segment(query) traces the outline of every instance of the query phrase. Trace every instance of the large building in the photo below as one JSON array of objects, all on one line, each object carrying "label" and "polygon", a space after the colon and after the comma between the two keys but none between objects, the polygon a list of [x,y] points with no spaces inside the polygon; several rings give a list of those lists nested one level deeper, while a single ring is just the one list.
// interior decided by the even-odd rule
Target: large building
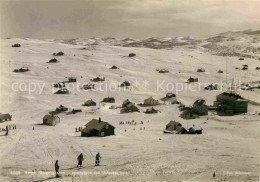
[{"label": "large building", "polygon": [[101,120],[101,118],[97,119],[93,119],[86,124],[84,129],[81,132],[81,136],[89,137],[94,136],[102,137],[107,136],[114,135],[114,129],[116,128],[107,122]]},{"label": "large building", "polygon": [[229,115],[239,114],[243,113],[247,113],[248,109],[248,101],[239,95],[231,92],[230,93],[226,92],[223,93],[216,96],[216,101],[214,102],[214,106],[217,107],[220,114]]}]

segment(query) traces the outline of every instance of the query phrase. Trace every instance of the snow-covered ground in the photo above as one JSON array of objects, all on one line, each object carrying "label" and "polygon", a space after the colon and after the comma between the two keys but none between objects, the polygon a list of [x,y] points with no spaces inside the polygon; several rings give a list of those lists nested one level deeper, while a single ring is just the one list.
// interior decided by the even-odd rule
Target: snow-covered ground
[{"label": "snow-covered ground", "polygon": [[[214,55],[207,49],[202,47],[196,48],[181,46],[169,49],[154,49],[142,47],[127,47],[103,43],[92,45],[86,45],[85,40],[78,39],[75,43],[53,40],[20,39],[1,39],[0,113],[10,113],[13,117],[12,121],[0,123],[0,128],[4,128],[8,124],[17,124],[17,130],[11,130],[9,136],[4,136],[5,132],[0,132],[0,181],[57,181],[50,172],[54,172],[54,162],[58,159],[63,175],[62,181],[212,181],[259,181],[260,164],[259,159],[260,141],[259,126],[260,116],[253,113],[260,110],[260,105],[249,105],[249,114],[230,117],[220,117],[210,113],[206,122],[206,117],[186,121],[178,117],[180,113],[176,105],[165,104],[155,107],[162,112],[155,114],[134,113],[120,114],[120,109],[110,110],[109,105],[121,105],[124,100],[128,99],[137,104],[151,96],[157,100],[165,96],[172,84],[183,83],[191,76],[199,78],[199,83],[205,83],[241,81],[247,83],[259,81],[260,71],[255,69],[260,64],[256,57],[240,60],[236,57],[220,56]],[[52,84],[65,80],[70,76],[77,77],[78,84],[89,83],[90,79],[100,75],[106,77],[106,85],[118,85],[127,79],[132,85],[129,89],[123,90],[106,88],[93,90],[72,90],[69,95],[54,95]],[[80,133],[75,131],[76,127],[83,126],[92,119],[99,117],[115,126],[116,135],[102,138],[94,137],[89,138],[79,137]],[[177,94],[177,99],[186,105],[190,105],[197,99],[205,99],[208,105],[212,105],[216,95],[227,90],[224,86],[222,91],[187,90],[181,91],[172,90]],[[171,119],[182,123],[187,128],[193,124],[203,127],[203,135],[167,135],[162,132],[166,125]],[[41,126],[43,116],[61,104],[69,108],[82,109],[83,112],[73,115],[59,114],[61,121],[57,126]],[[238,92],[245,98],[260,104],[260,90]],[[94,113],[90,113],[90,108],[81,106],[87,99],[92,99],[98,103]],[[46,63],[53,57],[52,53],[62,51],[66,54],[57,58],[60,62],[52,64]],[[86,160],[82,163],[86,168],[76,169],[77,156],[82,152]],[[101,152],[102,160],[102,165],[94,168],[94,157],[97,152]],[[109,96],[115,98],[116,104],[103,104],[99,102],[104,98]],[[22,73],[14,73],[13,69],[28,66],[31,71]],[[119,121],[131,121],[136,120],[137,125],[119,125]],[[159,68],[167,68],[170,73],[160,74],[155,70]],[[249,69],[244,71],[235,69],[237,67],[241,68],[246,63]],[[21,43],[21,48],[10,47],[15,43]],[[203,73],[195,72],[199,68],[203,68],[207,71]],[[132,59],[127,56],[132,52],[137,54]],[[118,70],[108,69],[114,65],[118,66]],[[223,69],[223,75],[216,72]],[[142,112],[146,108],[139,107]],[[211,177],[215,171],[216,177]],[[181,39],[190,41],[191,38]],[[92,43],[95,39],[87,41]],[[144,120],[144,124],[139,123]],[[77,84],[73,83],[71,87]],[[29,94],[29,85],[31,90]]]}]

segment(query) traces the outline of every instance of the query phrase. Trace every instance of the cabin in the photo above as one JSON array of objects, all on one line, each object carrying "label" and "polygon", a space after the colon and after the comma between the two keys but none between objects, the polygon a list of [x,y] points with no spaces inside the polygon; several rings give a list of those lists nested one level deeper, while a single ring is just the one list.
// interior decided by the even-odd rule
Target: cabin
[{"label": "cabin", "polygon": [[198,127],[194,125],[192,126],[194,127],[190,127],[188,131],[189,134],[202,134],[202,130],[204,130],[200,127]]},{"label": "cabin", "polygon": [[68,108],[62,105],[58,106],[60,107],[56,107],[55,111],[50,111],[49,114],[54,115],[56,115],[63,112],[68,111]]},{"label": "cabin", "polygon": [[80,109],[72,109],[71,113],[72,111],[72,114],[76,114],[78,112],[82,112],[82,110]]},{"label": "cabin", "polygon": [[119,86],[121,87],[130,86],[131,85],[130,82],[126,81],[125,81]]},{"label": "cabin", "polygon": [[165,97],[161,98],[160,100],[164,102],[171,102],[172,103],[177,101],[176,94],[172,93],[167,93]]},{"label": "cabin", "polygon": [[63,82],[59,83],[53,84],[53,87],[57,88],[61,88],[65,87],[65,83]]},{"label": "cabin", "polygon": [[90,80],[93,82],[98,82],[105,81],[105,77],[99,77],[99,76]]},{"label": "cabin", "polygon": [[248,66],[243,66],[242,70],[248,70]]},{"label": "cabin", "polygon": [[60,89],[53,94],[69,94],[69,90],[65,88],[61,88],[63,89]]},{"label": "cabin", "polygon": [[82,88],[86,90],[93,89],[94,89],[94,84],[85,84],[85,86],[84,84]]},{"label": "cabin", "polygon": [[108,136],[116,134],[114,133],[115,127],[107,122],[101,120],[101,118],[97,119],[93,119],[86,124],[84,129],[81,132],[81,136],[84,137],[93,137],[91,136],[103,137]]},{"label": "cabin", "polygon": [[200,117],[198,115],[193,113],[192,108],[187,108],[184,110],[183,111],[180,115],[181,118],[189,120],[187,119],[194,119]]},{"label": "cabin", "polygon": [[169,71],[170,70],[164,69],[157,69],[158,73],[168,73]]},{"label": "cabin", "polygon": [[152,98],[152,97],[148,97],[150,98],[144,100],[144,104],[142,105],[147,106],[152,106],[159,105],[159,101]]},{"label": "cabin", "polygon": [[172,93],[167,93],[166,96],[168,98],[176,97],[176,94]]},{"label": "cabin", "polygon": [[58,61],[58,60],[54,58],[52,59],[51,59],[47,62],[50,63],[57,63]]},{"label": "cabin", "polygon": [[170,121],[166,126],[165,131],[164,129],[164,133],[169,134],[186,134],[188,133],[186,129],[183,127],[181,123],[174,121]]},{"label": "cabin", "polygon": [[223,73],[223,71],[222,70],[218,70],[217,74],[218,73]]},{"label": "cabin", "polygon": [[147,114],[158,113],[158,110],[157,110],[152,107],[153,108],[150,108],[146,109],[145,113]]},{"label": "cabin", "polygon": [[0,122],[9,121],[13,120],[12,119],[12,115],[8,114],[10,113],[2,114],[0,112]]},{"label": "cabin", "polygon": [[214,102],[214,106],[218,108],[218,113],[221,115],[231,115],[231,116],[236,114],[247,113],[248,109],[248,101],[244,99],[244,98],[237,94],[232,92],[225,92],[216,96],[216,101]]},{"label": "cabin", "polygon": [[102,102],[111,103],[115,103],[115,99],[112,97],[106,97],[108,98],[104,98]]},{"label": "cabin", "polygon": [[197,72],[205,72],[205,69],[203,68],[199,68],[198,67]]},{"label": "cabin", "polygon": [[92,99],[87,101],[82,105],[85,106],[96,106],[96,101],[95,103]]},{"label": "cabin", "polygon": [[135,57],[137,55],[134,53],[129,53],[129,55],[127,56],[131,57]]},{"label": "cabin", "polygon": [[56,107],[56,111],[62,112],[67,111],[68,111],[68,108],[62,105],[58,106],[60,107]]},{"label": "cabin", "polygon": [[50,115],[45,115],[43,118],[43,125],[55,126],[56,124],[60,123],[60,118],[58,116]]},{"label": "cabin", "polygon": [[21,67],[23,68],[16,69],[15,68],[13,72],[28,72],[29,70],[29,68],[27,67]]},{"label": "cabin", "polygon": [[136,107],[135,103],[130,102],[128,99],[124,101],[122,105],[122,108],[120,112],[121,114],[124,113],[135,112],[139,112],[139,108],[137,107]]},{"label": "cabin", "polygon": [[69,77],[68,80],[70,82],[76,82],[78,80],[74,77]]},{"label": "cabin", "polygon": [[244,58],[240,58],[237,60],[244,60]]},{"label": "cabin", "polygon": [[113,65],[110,69],[119,69],[117,66]]},{"label": "cabin", "polygon": [[15,44],[13,44],[12,47],[21,47],[21,45],[17,43]]},{"label": "cabin", "polygon": [[192,114],[195,114],[200,116],[204,115],[208,115],[208,106],[204,103],[206,103],[205,100],[201,99],[199,99],[195,101],[191,109],[192,110]]},{"label": "cabin", "polygon": [[187,83],[198,82],[198,78],[196,78],[190,77],[187,81],[189,82]]},{"label": "cabin", "polygon": [[209,84],[211,85],[207,85],[204,89],[205,90],[218,90],[218,85],[216,84]]},{"label": "cabin", "polygon": [[61,51],[57,53],[53,53],[53,56],[63,56],[65,54]]}]

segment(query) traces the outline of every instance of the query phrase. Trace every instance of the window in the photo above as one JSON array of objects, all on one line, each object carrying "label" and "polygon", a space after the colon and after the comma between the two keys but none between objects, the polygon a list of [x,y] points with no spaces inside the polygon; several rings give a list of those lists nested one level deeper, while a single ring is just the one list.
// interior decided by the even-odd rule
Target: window
[{"label": "window", "polygon": [[106,129],[109,129],[109,125],[106,125]]}]

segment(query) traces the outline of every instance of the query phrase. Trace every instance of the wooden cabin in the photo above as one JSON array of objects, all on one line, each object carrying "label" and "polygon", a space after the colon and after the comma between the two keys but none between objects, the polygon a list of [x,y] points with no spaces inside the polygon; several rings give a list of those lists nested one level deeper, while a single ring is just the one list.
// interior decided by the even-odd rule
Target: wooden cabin
[{"label": "wooden cabin", "polygon": [[81,136],[84,137],[93,137],[91,136],[103,137],[108,136],[116,134],[114,133],[115,127],[107,122],[101,120],[101,118],[97,119],[93,119],[86,124],[84,129],[81,132]]}]

